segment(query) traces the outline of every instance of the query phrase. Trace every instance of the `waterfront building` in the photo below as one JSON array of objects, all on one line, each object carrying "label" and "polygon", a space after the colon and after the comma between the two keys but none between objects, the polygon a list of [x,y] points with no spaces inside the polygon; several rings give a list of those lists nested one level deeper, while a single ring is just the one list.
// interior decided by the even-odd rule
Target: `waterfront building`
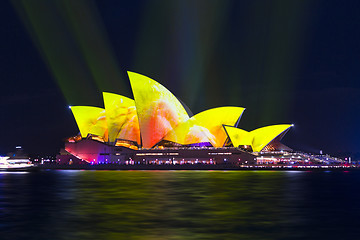
[{"label": "waterfront building", "polygon": [[59,163],[64,163],[84,161],[93,164],[113,163],[128,164],[255,164],[258,153],[272,151],[288,151],[292,149],[279,142],[293,125],[289,124],[281,124],[263,127],[251,131],[241,130],[238,126],[245,107],[227,106],[210,109],[193,115],[187,107],[166,88],[152,79],[138,73],[128,72],[134,99],[108,92],[103,92],[104,108],[89,106],[70,106],[80,132],[79,135],[69,138],[65,144],[65,151],[57,157]]}]

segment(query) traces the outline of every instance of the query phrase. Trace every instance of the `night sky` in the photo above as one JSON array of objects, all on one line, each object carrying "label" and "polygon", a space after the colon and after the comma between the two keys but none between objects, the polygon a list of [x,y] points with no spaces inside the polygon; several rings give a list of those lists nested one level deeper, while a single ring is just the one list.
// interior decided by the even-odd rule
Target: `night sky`
[{"label": "night sky", "polygon": [[21,144],[29,154],[56,154],[63,145],[65,139],[79,132],[68,105],[89,105],[103,107],[101,91],[107,91],[133,98],[126,71],[137,72],[150,77],[164,85],[188,106],[194,114],[210,108],[222,106],[239,106],[247,108],[238,126],[249,131],[267,125],[289,123],[296,124],[283,139],[284,143],[296,150],[327,153],[338,155],[350,152],[357,153],[360,140],[360,11],[360,1],[304,0],[284,1],[254,0],[245,1],[235,0],[204,1],[183,0],[143,1],[137,0],[125,1],[113,0],[94,1],[80,0],[76,1],[15,0],[1,2],[0,13],[1,46],[0,63],[1,89],[1,122],[0,154],[5,154]]}]

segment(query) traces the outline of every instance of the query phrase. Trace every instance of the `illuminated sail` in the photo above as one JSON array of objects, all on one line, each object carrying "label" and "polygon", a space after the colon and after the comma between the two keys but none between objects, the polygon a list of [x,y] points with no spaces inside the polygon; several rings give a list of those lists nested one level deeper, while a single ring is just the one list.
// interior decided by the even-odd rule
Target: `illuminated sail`
[{"label": "illuminated sail", "polygon": [[73,106],[71,107],[70,107],[72,111],[76,121],[82,137],[87,137],[88,134],[91,134],[96,135],[102,137],[105,141],[107,138],[107,125],[105,113],[105,109],[96,107],[88,106]]},{"label": "illuminated sail", "polygon": [[280,135],[284,135],[289,128],[294,125],[288,124],[280,124],[278,125],[273,125],[264,127],[248,132],[244,130],[233,127],[228,126],[224,126],[225,129],[231,141],[235,147],[242,145],[251,145],[254,152],[259,152],[262,150],[270,143]]},{"label": "illuminated sail", "polygon": [[134,100],[120,95],[111,93],[103,92],[104,106],[105,106],[107,123],[108,129],[109,141],[114,143],[116,139],[123,139],[138,142],[136,143],[140,144],[140,135],[139,124]]},{"label": "illuminated sail", "polygon": [[288,124],[280,124],[278,125],[273,125],[260,128],[257,129],[252,131],[251,133],[253,136],[253,142],[252,147],[254,152],[259,152],[278,136],[286,131],[291,127],[294,125]]},{"label": "illuminated sail", "polygon": [[178,126],[167,134],[164,138],[164,140],[165,140],[177,143],[184,145],[199,143],[204,142],[211,142],[210,138],[211,139],[214,138],[208,129],[199,125],[197,121],[192,117],[187,121],[178,125]]},{"label": "illuminated sail", "polygon": [[163,86],[157,82],[143,75],[131,72],[128,72],[129,77],[134,97],[140,128],[142,141],[142,145],[144,148],[148,148],[152,147],[161,140],[165,135],[179,124],[188,120],[189,116],[183,106],[173,94]]},{"label": "illuminated sail", "polygon": [[222,147],[225,142],[227,137],[226,133],[223,128],[223,124],[224,125],[236,126],[235,125],[241,117],[242,114],[245,109],[240,107],[218,107],[220,108],[215,108],[204,111],[197,114],[192,117],[186,122],[180,124],[174,129],[165,136],[164,139],[170,141],[178,143],[185,145],[195,143],[201,139],[202,142],[209,142],[215,147]]},{"label": "illuminated sail", "polygon": [[224,126],[224,128],[230,139],[234,147],[237,147],[247,145],[252,146],[253,141],[253,137],[250,132],[234,127],[228,126]]}]

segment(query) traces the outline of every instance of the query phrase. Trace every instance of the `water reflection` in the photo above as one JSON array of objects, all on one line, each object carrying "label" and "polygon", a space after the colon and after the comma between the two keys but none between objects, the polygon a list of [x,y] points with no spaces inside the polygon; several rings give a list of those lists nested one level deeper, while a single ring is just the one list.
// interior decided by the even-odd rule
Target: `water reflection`
[{"label": "water reflection", "polygon": [[[337,212],[327,211],[318,204],[325,204],[328,209],[334,202],[343,200],[342,196],[352,194],[348,182],[336,180],[337,176],[343,179],[344,175],[333,173],[250,171],[48,171],[23,175],[15,174],[0,174],[1,183],[0,187],[1,233],[9,239],[74,239],[306,239],[311,239],[331,233],[330,237],[341,233],[334,229],[331,221],[322,224],[322,222],[335,217],[339,220],[344,220],[343,211],[354,210],[349,216],[356,218],[359,212],[357,208],[347,208],[337,204]],[[338,187],[339,183],[344,188],[336,190],[342,195],[335,195],[333,186]],[[348,173],[354,180],[359,181],[359,174]],[[359,195],[352,195],[353,199],[359,199]]]}]

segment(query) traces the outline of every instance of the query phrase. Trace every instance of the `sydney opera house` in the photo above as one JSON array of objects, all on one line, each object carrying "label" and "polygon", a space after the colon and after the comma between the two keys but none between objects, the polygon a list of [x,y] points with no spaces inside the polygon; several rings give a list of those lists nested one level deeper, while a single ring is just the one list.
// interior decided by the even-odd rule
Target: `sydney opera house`
[{"label": "sydney opera house", "polygon": [[77,136],[69,138],[65,144],[65,148],[58,161],[62,163],[73,161],[79,161],[92,164],[115,163],[124,164],[253,164],[258,153],[269,151],[288,150],[290,149],[286,146],[279,142],[292,126],[292,124],[284,124],[268,126],[249,131],[238,128],[241,117],[245,109],[241,107],[227,106],[210,109],[193,115],[187,106],[162,85],[148,77],[134,72],[128,72],[134,100],[114,93],[103,92],[104,108],[88,106],[70,106],[80,132]]}]

